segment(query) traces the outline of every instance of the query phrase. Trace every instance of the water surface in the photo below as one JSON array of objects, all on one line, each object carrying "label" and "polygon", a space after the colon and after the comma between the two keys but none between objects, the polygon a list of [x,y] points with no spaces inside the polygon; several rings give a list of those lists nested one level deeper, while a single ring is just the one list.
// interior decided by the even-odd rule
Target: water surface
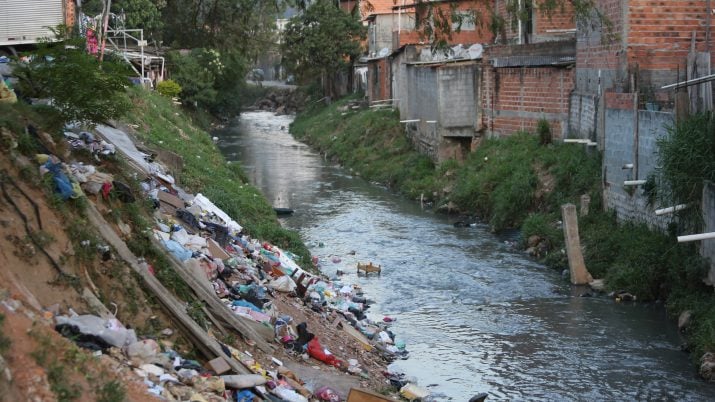
[{"label": "water surface", "polygon": [[[391,368],[413,376],[441,400],[465,401],[479,392],[489,392],[489,400],[715,400],[715,386],[700,381],[687,355],[679,350],[682,339],[660,305],[618,304],[609,299],[573,297],[582,291],[574,290],[556,273],[535,262],[491,234],[486,226],[455,228],[448,217],[422,211],[417,203],[401,198],[330,163],[290,136],[287,130],[292,118],[264,112],[243,113],[239,125],[219,132],[220,146],[227,158],[241,162],[249,176],[274,206],[295,208],[295,215],[282,219],[282,224],[299,232],[313,254],[320,257],[323,272],[332,276],[339,268],[347,273],[345,280],[359,283],[375,303],[369,311],[371,318],[397,317],[392,330],[407,343],[410,359],[394,363]],[[382,264],[382,276],[356,277],[357,261]],[[334,256],[341,258],[339,263],[331,262]]]}]

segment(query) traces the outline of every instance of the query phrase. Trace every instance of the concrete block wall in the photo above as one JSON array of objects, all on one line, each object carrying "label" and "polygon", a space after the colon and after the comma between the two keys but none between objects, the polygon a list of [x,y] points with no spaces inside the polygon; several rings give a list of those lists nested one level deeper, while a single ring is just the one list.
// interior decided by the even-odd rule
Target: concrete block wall
[{"label": "concrete block wall", "polygon": [[[471,132],[466,135],[473,136],[476,125],[477,107],[475,76],[476,78],[476,66],[473,62],[469,64],[446,64],[437,69],[437,78],[439,85],[439,102],[438,106],[439,112],[439,124],[441,129],[460,128],[471,128]],[[449,130],[442,130],[444,136],[450,136]],[[458,134],[454,135],[463,136],[466,134]]]},{"label": "concrete block wall", "polygon": [[393,38],[392,34],[393,30],[393,14],[380,14],[375,16],[374,22],[370,24],[368,42],[369,49],[368,50],[371,55],[376,56],[384,47],[390,50],[393,50]]},{"label": "concrete block wall", "polygon": [[[605,142],[603,155],[604,187],[604,200],[607,208],[615,211],[619,221],[631,221],[644,222],[652,227],[665,228],[671,217],[665,216],[657,217],[654,212],[660,205],[648,205],[641,186],[623,187],[623,182],[627,180],[646,179],[655,170],[657,161],[657,139],[667,135],[667,127],[673,123],[673,114],[664,112],[636,111],[625,107],[627,103],[623,98],[630,94],[619,94],[621,103],[624,107],[619,108],[606,106],[605,113]],[[634,113],[638,113],[638,177],[634,177],[634,169],[623,169],[623,165],[635,163],[634,142],[635,126],[636,122]]]},{"label": "concrete block wall", "polygon": [[[707,182],[704,184],[703,195],[703,204],[702,202],[704,225],[704,233],[715,232],[715,184],[711,182]],[[710,259],[710,269],[706,280],[711,285],[715,285],[715,239],[702,240],[700,250],[702,256]]]},{"label": "concrete block wall", "polygon": [[540,119],[545,118],[550,122],[554,137],[563,139],[568,128],[570,95],[574,87],[573,69],[543,66],[545,67],[494,68],[489,67],[484,72],[482,96],[483,114],[483,121],[487,134],[491,136],[500,136],[509,135],[519,130],[533,131]]},{"label": "concrete block wall", "polygon": [[568,130],[569,134],[569,138],[580,138],[596,140],[597,115],[599,99],[595,94],[581,93],[575,90],[571,95],[570,100],[569,123]]},{"label": "concrete block wall", "polygon": [[408,124],[408,134],[418,151],[436,160],[439,143],[437,125],[433,123],[427,123],[427,121],[436,121],[439,117],[438,105],[439,101],[439,90],[437,76],[437,70],[435,66],[421,66],[411,65],[406,68],[407,72],[407,82],[408,116],[401,115],[401,118],[407,120],[417,119],[421,122]]}]

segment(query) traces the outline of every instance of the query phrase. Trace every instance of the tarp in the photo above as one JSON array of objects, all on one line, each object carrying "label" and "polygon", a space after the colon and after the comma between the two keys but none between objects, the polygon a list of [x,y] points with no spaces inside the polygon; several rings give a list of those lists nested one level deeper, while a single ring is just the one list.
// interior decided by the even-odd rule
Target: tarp
[{"label": "tarp", "polygon": [[224,221],[230,230],[237,232],[239,232],[242,230],[242,226],[228,216],[224,211],[219,208],[214,204],[206,197],[199,193],[194,197],[193,201],[194,205],[197,205],[206,211],[214,213],[216,215]]}]

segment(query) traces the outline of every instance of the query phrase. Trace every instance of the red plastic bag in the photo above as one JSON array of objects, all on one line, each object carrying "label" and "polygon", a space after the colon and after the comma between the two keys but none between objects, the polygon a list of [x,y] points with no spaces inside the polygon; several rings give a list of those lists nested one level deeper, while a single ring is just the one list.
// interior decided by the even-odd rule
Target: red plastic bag
[{"label": "red plastic bag", "polygon": [[326,354],[323,347],[319,342],[317,336],[308,343],[308,354],[312,357],[325,363],[336,367],[340,367],[341,361],[331,354]]}]

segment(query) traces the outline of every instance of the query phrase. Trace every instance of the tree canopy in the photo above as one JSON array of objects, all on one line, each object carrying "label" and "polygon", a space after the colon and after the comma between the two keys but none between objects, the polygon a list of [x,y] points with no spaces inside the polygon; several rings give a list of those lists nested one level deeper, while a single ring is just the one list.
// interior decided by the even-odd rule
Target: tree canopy
[{"label": "tree canopy", "polygon": [[[317,0],[300,15],[292,18],[288,24],[284,33],[282,51],[284,63],[301,79],[308,80],[320,77],[327,78],[332,78],[335,74],[345,70],[362,53],[361,42],[365,36],[365,29],[359,19],[336,6],[333,0]],[[333,95],[332,91],[328,90],[328,95]]]}]

